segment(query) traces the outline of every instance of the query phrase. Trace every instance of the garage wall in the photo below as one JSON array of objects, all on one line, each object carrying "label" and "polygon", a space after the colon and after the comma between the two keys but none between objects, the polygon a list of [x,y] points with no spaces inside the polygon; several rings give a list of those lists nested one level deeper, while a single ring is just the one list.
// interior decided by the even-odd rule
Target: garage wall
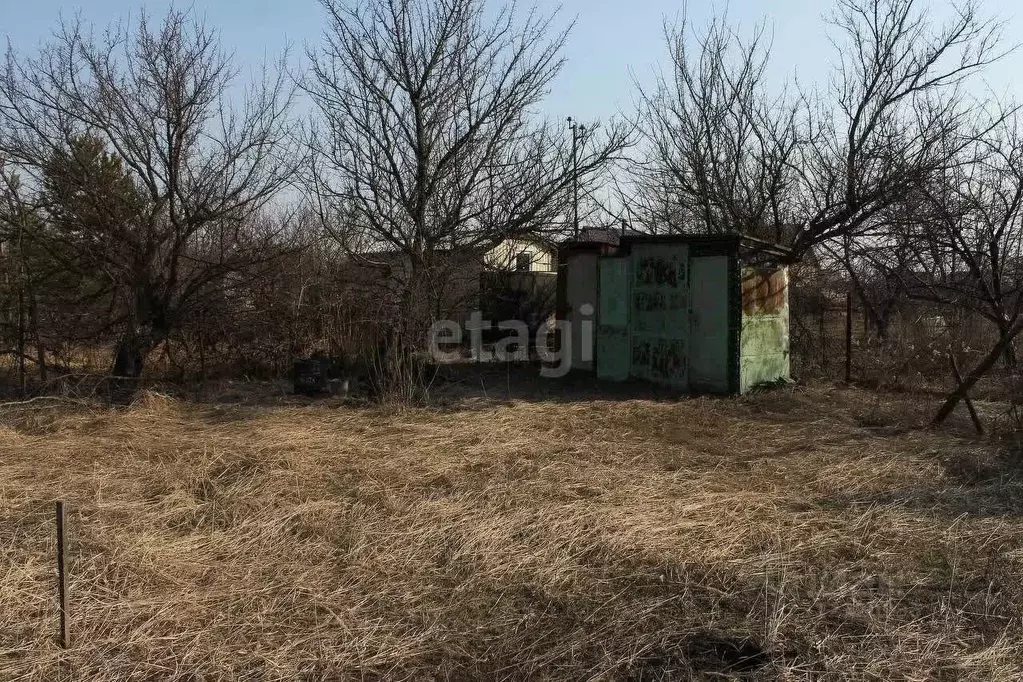
[{"label": "garage wall", "polygon": [[[718,393],[745,392],[758,385],[790,378],[789,346],[788,272],[784,267],[740,267],[735,243],[705,239],[693,242],[652,241],[631,243],[626,255],[619,257],[600,256],[601,250],[577,252],[562,261],[563,277],[559,279],[560,317],[569,322],[572,334],[572,369],[595,371],[602,378],[612,380],[641,379],[687,391]],[[591,314],[580,309],[592,305]]]},{"label": "garage wall", "polygon": [[[564,266],[565,286],[565,302],[564,319],[569,322],[571,331],[571,356],[569,365],[572,370],[594,371],[595,367],[595,324],[598,301],[598,253],[577,253],[568,258]],[[587,316],[583,312],[583,306],[590,306],[591,314]],[[585,326],[589,326],[591,332],[587,335]]]}]

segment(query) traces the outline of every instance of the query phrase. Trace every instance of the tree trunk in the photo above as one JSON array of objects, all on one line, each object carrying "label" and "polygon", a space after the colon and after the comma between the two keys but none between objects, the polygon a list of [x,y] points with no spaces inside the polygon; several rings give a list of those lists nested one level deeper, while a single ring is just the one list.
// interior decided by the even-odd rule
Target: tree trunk
[{"label": "tree trunk", "polygon": [[1015,369],[1018,365],[1018,361],[1015,349],[1013,344],[1011,341],[1006,347],[1003,357],[1005,365],[1007,369]]},{"label": "tree trunk", "polygon": [[40,383],[44,385],[48,382],[48,369],[46,359],[46,347],[42,339],[40,331],[37,300],[34,287],[30,287],[28,292],[29,296],[28,300],[29,306],[29,323],[30,329],[36,348],[37,363],[39,372]]},{"label": "tree trunk", "polygon": [[118,343],[115,353],[109,393],[109,398],[112,403],[119,404],[129,404],[132,400],[138,387],[139,381],[144,365],[144,360],[148,350],[140,337],[130,334],[125,334]]},{"label": "tree trunk", "polygon": [[[973,422],[978,435],[984,435],[984,429],[983,424],[967,391],[962,397],[967,406],[971,419]],[[950,348],[949,353],[949,361],[953,376],[958,385],[963,384],[963,378],[954,354]]]},{"label": "tree trunk", "polygon": [[111,400],[116,403],[125,404],[130,402],[139,386],[139,380],[145,368],[145,362],[148,354],[162,342],[168,336],[151,330],[147,332],[128,331],[121,338],[116,348],[112,370],[113,377],[112,381]]},{"label": "tree trunk", "polygon": [[205,339],[203,326],[205,318],[201,318],[200,329],[198,335],[198,345],[200,364],[200,383],[205,384],[207,377],[207,367],[205,351]]},{"label": "tree trunk", "polygon": [[1010,337],[1005,345],[1004,351],[1002,357],[1004,364],[1007,369],[1012,370],[1016,368],[1018,363],[1013,340],[1014,336],[1011,329],[1007,323],[1002,322],[998,325],[999,329],[999,337],[1001,342],[1006,336]]},{"label": "tree trunk", "polygon": [[127,378],[136,379],[140,377],[143,371],[145,357],[152,348],[152,343],[137,335],[124,335],[119,342],[115,354],[112,375],[119,378]]},{"label": "tree trunk", "polygon": [[40,381],[44,386],[48,381],[48,368],[46,358],[46,349],[41,340],[37,336],[37,361]]},{"label": "tree trunk", "polygon": [[1007,348],[1011,346],[1013,341],[1023,330],[1023,318],[1019,318],[1000,338],[998,342],[980,362],[948,397],[934,418],[932,425],[942,424],[980,379],[1004,356]]},{"label": "tree trunk", "polygon": [[893,312],[891,308],[887,308],[882,312],[876,312],[868,315],[868,319],[872,322],[874,328],[874,332],[879,342],[883,344],[887,342],[891,326]]}]

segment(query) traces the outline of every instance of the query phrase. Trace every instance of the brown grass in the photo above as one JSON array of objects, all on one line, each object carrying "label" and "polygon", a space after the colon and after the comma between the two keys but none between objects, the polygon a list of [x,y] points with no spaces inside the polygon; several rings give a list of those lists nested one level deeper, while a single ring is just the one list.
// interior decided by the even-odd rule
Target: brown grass
[{"label": "brown grass", "polygon": [[[444,409],[403,410],[336,408],[287,400],[246,406],[191,402],[153,395],[129,409],[37,404],[0,410],[0,680],[680,679],[1023,679],[1023,490],[993,443],[901,427],[932,409],[915,401],[819,386],[732,400],[464,401]],[[57,648],[52,500],[70,501],[72,649]]]}]

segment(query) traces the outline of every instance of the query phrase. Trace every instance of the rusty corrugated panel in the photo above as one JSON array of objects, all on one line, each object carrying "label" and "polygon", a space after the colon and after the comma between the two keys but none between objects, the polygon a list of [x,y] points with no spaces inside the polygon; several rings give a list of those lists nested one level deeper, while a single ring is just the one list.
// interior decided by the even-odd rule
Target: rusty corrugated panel
[{"label": "rusty corrugated panel", "polygon": [[787,272],[783,269],[776,269],[766,270],[753,268],[744,270],[742,284],[743,310],[744,314],[777,314],[784,307],[787,294]]}]

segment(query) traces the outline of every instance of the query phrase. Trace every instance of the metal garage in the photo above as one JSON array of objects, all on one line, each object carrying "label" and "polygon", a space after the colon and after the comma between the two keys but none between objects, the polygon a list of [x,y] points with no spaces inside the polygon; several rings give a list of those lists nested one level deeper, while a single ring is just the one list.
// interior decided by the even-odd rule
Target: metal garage
[{"label": "metal garage", "polygon": [[758,385],[789,379],[787,251],[779,247],[739,236],[674,235],[670,236],[623,235],[617,244],[570,241],[559,252],[559,318],[566,322],[571,335],[573,369],[594,372],[605,380],[640,379],[697,393],[742,393]]}]

